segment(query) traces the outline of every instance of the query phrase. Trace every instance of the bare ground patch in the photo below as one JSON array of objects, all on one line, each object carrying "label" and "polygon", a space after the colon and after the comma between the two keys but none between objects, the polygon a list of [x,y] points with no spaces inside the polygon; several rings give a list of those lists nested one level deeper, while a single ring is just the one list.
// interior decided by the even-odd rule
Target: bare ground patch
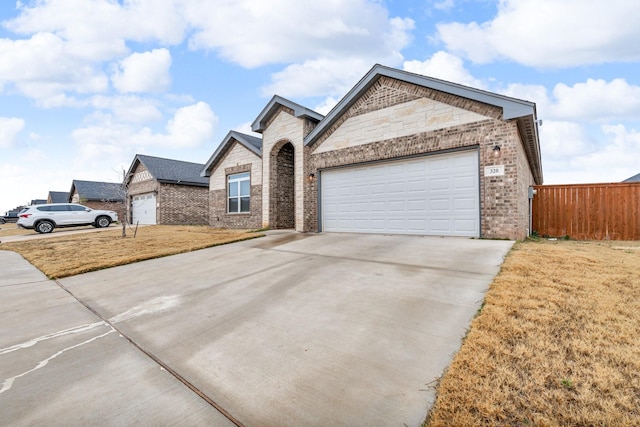
[{"label": "bare ground patch", "polygon": [[474,321],[462,347],[439,383],[436,402],[425,425],[433,427],[457,425],[562,426],[594,425],[611,426],[640,425],[640,249],[640,242],[602,242],[543,241],[519,243],[511,251],[487,294],[483,308]]},{"label": "bare ground patch", "polygon": [[50,278],[59,278],[149,259],[201,249],[218,245],[262,236],[262,234],[239,230],[216,229],[204,226],[147,226],[138,228],[136,238],[133,237],[133,231],[128,231],[126,238],[121,237],[122,232],[120,228],[97,233],[77,234],[20,242],[2,243],[0,249],[18,252]]}]

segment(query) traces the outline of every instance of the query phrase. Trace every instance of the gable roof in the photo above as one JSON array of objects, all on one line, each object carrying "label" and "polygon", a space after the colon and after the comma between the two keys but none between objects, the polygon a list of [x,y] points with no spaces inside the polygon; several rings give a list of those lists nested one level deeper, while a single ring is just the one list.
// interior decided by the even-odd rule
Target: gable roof
[{"label": "gable roof", "polygon": [[51,201],[51,203],[65,203],[69,201],[69,192],[50,191],[48,197]]},{"label": "gable roof", "polygon": [[542,171],[536,107],[534,103],[445,81],[376,64],[317,125],[304,139],[304,145],[312,145],[326,131],[371,87],[383,76],[447,93],[502,108],[504,120],[517,119],[518,126],[536,183],[542,184]]},{"label": "gable roof", "polygon": [[640,173],[638,173],[638,174],[631,177],[623,181],[624,182],[640,182]]},{"label": "gable roof", "polygon": [[294,102],[277,95],[274,95],[267,105],[263,109],[256,119],[254,121],[251,126],[252,131],[261,133],[265,130],[267,122],[273,114],[277,111],[280,106],[286,107],[292,110],[296,118],[302,117],[306,117],[318,122],[322,120],[324,116],[314,111]]},{"label": "gable roof", "polygon": [[136,154],[127,174],[129,180],[138,163],[143,164],[147,170],[158,182],[206,187],[208,186],[208,180],[199,176],[204,165],[202,164],[138,154]]},{"label": "gable roof", "polygon": [[238,142],[261,159],[262,155],[262,139],[235,131],[229,131],[221,143],[201,170],[199,175],[208,182],[207,177],[209,177],[211,171],[216,164],[224,155],[234,142]]},{"label": "gable roof", "polygon": [[73,180],[70,192],[69,191],[70,197],[77,192],[80,198],[89,201],[98,201],[121,202],[123,201],[121,183],[98,182],[92,181]]}]

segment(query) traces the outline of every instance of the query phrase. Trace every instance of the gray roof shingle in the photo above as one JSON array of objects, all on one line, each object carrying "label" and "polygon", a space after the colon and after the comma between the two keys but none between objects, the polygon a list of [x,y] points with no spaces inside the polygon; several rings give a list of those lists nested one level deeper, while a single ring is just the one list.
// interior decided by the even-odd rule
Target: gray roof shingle
[{"label": "gray roof shingle", "polygon": [[49,193],[49,197],[51,201],[51,203],[65,203],[69,201],[69,192],[50,191]]},{"label": "gray roof shingle", "polygon": [[78,193],[80,199],[88,201],[99,201],[122,202],[123,200],[121,184],[119,183],[99,182],[91,181],[73,180],[70,194]]},{"label": "gray roof shingle", "polygon": [[638,174],[631,177],[623,181],[624,182],[640,182],[640,173],[638,173]]},{"label": "gray roof shingle", "polygon": [[145,155],[137,154],[132,164],[128,176],[135,170],[136,161],[142,163],[151,175],[159,182],[189,185],[205,187],[209,185],[208,179],[200,176],[204,164],[194,163]]},{"label": "gray roof shingle", "polygon": [[219,159],[221,159],[228,148],[236,141],[251,151],[258,157],[262,157],[262,139],[260,138],[235,131],[230,131],[219,145],[206,164],[201,169],[200,176],[204,177],[207,181],[213,168]]}]

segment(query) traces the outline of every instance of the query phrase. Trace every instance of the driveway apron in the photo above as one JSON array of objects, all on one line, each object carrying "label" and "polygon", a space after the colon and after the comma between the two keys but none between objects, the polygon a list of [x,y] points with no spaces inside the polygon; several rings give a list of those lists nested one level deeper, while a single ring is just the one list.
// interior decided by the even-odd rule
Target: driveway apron
[{"label": "driveway apron", "polygon": [[[240,424],[261,426],[326,425],[363,426],[380,425],[419,426],[435,398],[434,384],[451,360],[512,242],[454,238],[352,234],[304,234],[289,232],[271,232],[267,237],[85,274],[60,280],[61,285],[132,341],[168,369],[176,373],[218,407],[222,408]],[[216,418],[207,423],[216,426]]]}]

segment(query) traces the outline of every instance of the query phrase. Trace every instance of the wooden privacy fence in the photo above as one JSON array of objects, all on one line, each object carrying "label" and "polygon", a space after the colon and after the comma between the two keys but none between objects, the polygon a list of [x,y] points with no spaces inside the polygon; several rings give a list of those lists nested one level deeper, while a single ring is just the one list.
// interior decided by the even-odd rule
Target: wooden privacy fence
[{"label": "wooden privacy fence", "polygon": [[534,186],[536,193],[533,198],[532,209],[532,230],[541,236],[564,237],[581,240],[640,240],[640,183],[612,183],[608,184],[585,184]]}]

